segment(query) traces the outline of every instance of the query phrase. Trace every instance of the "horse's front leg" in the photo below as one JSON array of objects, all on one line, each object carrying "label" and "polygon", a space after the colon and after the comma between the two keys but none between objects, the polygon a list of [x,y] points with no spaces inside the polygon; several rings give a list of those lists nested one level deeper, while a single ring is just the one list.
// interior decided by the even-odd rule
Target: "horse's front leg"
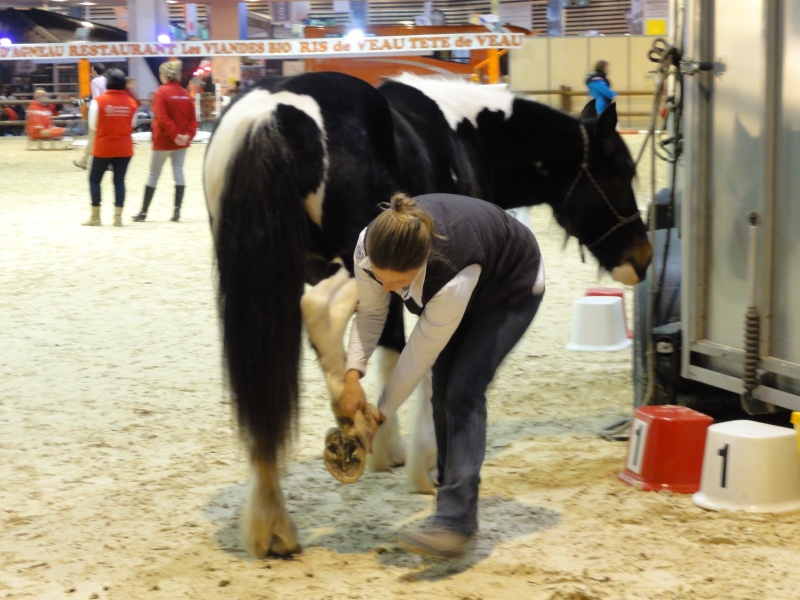
[{"label": "horse's front leg", "polygon": [[[406,450],[404,441],[401,435],[398,416],[394,415],[385,422],[377,431],[372,441],[372,453],[367,456],[367,468],[372,472],[388,471],[393,467],[402,466],[406,459]],[[379,347],[380,361],[381,383],[385,383],[395,366],[400,354],[394,349]]]},{"label": "horse's front leg", "polygon": [[268,555],[289,556],[301,552],[297,537],[297,530],[286,509],[280,484],[277,463],[258,458],[251,454],[252,475],[250,492],[242,514],[241,526],[247,551],[254,557],[262,558]]},{"label": "horse's front leg", "polygon": [[432,390],[431,373],[430,369],[418,384],[411,422],[411,437],[407,465],[407,479],[411,489],[420,493],[433,494],[438,480],[437,459],[437,448],[431,400]]},{"label": "horse's front leg", "polygon": [[[326,381],[334,414],[336,414],[343,393],[346,356],[344,345],[344,333],[349,320],[355,312],[357,301],[357,293],[355,279],[350,278],[349,274],[343,267],[334,275],[322,281],[305,293],[301,301],[303,317],[311,342],[315,349]],[[403,464],[405,459],[405,448],[400,436],[398,418],[394,417],[381,426],[373,441],[373,452],[369,455],[367,464],[370,471],[383,471]],[[381,356],[383,374],[390,373],[397,361],[398,353],[393,350],[384,350]]]},{"label": "horse's front leg", "polygon": [[346,327],[356,308],[357,302],[356,282],[344,267],[335,274],[322,281],[305,293],[301,300],[302,315],[311,342],[315,350],[326,381],[332,407],[335,415],[344,390],[344,374],[346,359],[343,340]]},{"label": "horse's front leg", "polygon": [[[379,370],[380,378],[379,384],[383,387],[394,369],[405,344],[404,323],[403,319],[404,309],[403,303],[397,295],[391,294],[389,310],[378,345],[380,364]],[[367,467],[372,471],[386,471],[393,467],[404,465],[406,458],[406,448],[400,432],[399,419],[396,414],[384,423],[378,430],[372,444],[373,453],[367,458]]]}]

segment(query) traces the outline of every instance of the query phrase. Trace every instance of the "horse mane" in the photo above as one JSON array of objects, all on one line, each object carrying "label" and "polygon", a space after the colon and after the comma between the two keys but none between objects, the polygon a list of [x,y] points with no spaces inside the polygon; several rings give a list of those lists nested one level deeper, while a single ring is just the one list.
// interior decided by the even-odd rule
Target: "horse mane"
[{"label": "horse mane", "polygon": [[404,73],[389,80],[412,87],[420,91],[437,102],[451,128],[455,129],[458,123],[466,119],[476,125],[476,119],[479,112],[486,109],[502,112],[507,120],[512,115],[514,101],[518,96],[504,87],[479,85],[461,78],[440,76],[432,77],[424,77],[408,73]]}]

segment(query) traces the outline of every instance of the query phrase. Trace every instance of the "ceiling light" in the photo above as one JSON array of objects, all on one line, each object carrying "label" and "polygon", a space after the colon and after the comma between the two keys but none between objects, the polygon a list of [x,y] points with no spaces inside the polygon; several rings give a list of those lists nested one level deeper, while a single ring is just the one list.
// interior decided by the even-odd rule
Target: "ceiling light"
[{"label": "ceiling light", "polygon": [[79,4],[87,6],[92,6],[97,4],[95,2],[85,1],[84,2],[80,2]]},{"label": "ceiling light", "polygon": [[353,43],[357,43],[363,40],[365,36],[363,31],[359,29],[352,29],[344,36],[344,40],[345,39]]}]

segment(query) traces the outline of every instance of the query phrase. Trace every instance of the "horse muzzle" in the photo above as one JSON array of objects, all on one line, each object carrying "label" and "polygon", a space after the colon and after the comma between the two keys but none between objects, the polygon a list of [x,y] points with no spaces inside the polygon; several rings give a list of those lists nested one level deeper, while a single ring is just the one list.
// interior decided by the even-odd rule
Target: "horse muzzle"
[{"label": "horse muzzle", "polygon": [[615,267],[610,271],[612,278],[615,281],[624,285],[636,285],[644,280],[653,255],[652,247],[647,239],[645,238],[636,242],[630,252],[625,255],[621,264]]}]

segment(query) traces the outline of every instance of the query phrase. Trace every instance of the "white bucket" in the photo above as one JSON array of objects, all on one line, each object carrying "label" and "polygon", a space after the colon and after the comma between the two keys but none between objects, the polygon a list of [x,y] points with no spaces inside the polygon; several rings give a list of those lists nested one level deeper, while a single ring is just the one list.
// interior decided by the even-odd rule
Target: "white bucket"
[{"label": "white bucket", "polygon": [[627,336],[624,318],[622,299],[618,297],[600,296],[585,296],[574,303],[573,314],[572,335],[570,343],[566,345],[567,350],[578,351],[617,351],[630,347],[632,342]]},{"label": "white bucket", "polygon": [[797,451],[795,432],[791,429],[747,420],[737,420],[713,425],[708,428],[702,469],[700,490],[693,495],[693,502],[703,508],[711,510],[741,510],[751,512],[763,512],[780,513],[800,510],[800,458]]}]

